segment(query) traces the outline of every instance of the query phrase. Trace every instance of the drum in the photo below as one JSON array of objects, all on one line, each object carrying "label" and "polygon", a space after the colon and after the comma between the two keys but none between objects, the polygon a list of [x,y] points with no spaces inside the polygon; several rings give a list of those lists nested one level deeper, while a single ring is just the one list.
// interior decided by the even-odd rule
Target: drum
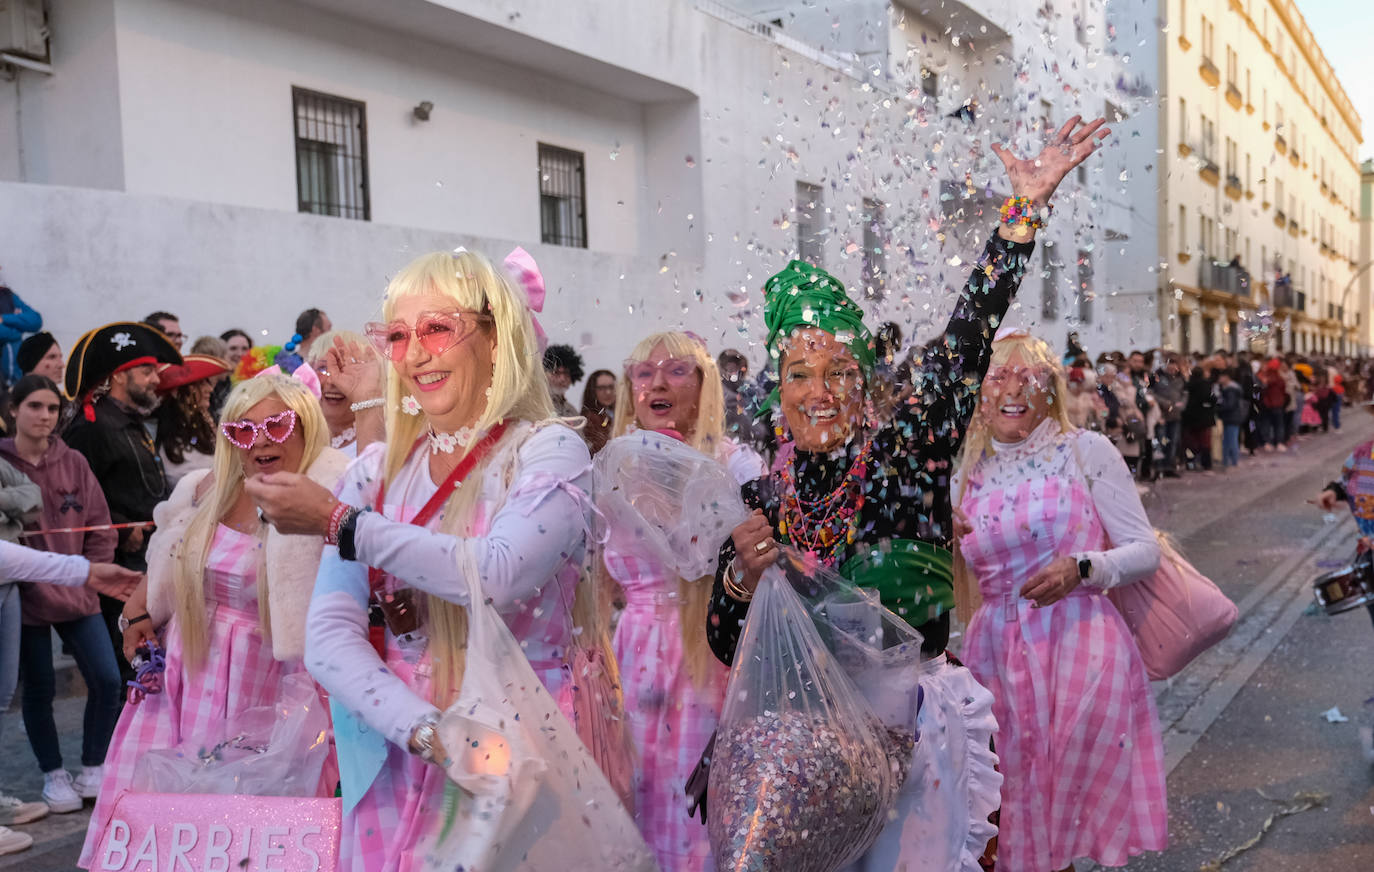
[{"label": "drum", "polygon": [[1313,583],[1315,598],[1328,614],[1334,615],[1374,602],[1374,564],[1362,557],[1348,567],[1321,575]]}]

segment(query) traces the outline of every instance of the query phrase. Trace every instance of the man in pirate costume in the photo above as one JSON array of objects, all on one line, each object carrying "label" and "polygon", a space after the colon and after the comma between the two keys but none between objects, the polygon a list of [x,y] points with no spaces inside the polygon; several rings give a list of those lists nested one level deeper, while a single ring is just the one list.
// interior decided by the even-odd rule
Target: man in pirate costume
[{"label": "man in pirate costume", "polygon": [[[87,459],[108,503],[113,524],[151,521],[154,507],[169,496],[168,483],[155,443],[149,415],[157,405],[158,364],[182,365],[182,357],[170,340],[156,328],[136,322],[116,322],[85,333],[73,348],[65,371],[64,390],[76,406],[75,414],[63,434],[64,441]],[[146,571],[146,543],[152,527],[120,528],[115,563],[138,572]],[[131,678],[131,671],[122,654],[122,636],[116,624],[124,602],[101,593],[101,605],[122,670]]]}]

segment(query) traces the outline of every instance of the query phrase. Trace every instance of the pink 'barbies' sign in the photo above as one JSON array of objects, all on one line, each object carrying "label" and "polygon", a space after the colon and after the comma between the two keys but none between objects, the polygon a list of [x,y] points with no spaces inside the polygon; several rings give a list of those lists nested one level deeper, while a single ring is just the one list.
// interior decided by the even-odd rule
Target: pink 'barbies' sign
[{"label": "pink 'barbies' sign", "polygon": [[119,799],[91,867],[94,872],[318,872],[334,872],[337,862],[341,808],[339,799],[329,798],[264,797],[240,795],[125,794]]}]

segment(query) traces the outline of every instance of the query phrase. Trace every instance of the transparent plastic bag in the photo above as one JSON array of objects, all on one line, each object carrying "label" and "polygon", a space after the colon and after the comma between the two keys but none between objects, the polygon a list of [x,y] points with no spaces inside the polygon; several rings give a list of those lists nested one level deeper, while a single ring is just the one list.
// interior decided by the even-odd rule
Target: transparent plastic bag
[{"label": "transparent plastic bag", "polygon": [[307,673],[292,673],[280,678],[274,704],[246,709],[225,721],[222,731],[167,749],[152,750],[139,758],[134,770],[130,790],[140,793],[161,793],[313,797],[318,794],[322,772],[329,753],[330,718]]},{"label": "transparent plastic bag", "polygon": [[[881,833],[911,760],[915,737],[911,725],[890,725],[881,720],[840,661],[843,655],[859,676],[866,675],[881,647],[862,644],[881,629],[882,617],[869,608],[852,608],[853,613],[837,619],[844,606],[861,603],[807,574],[805,560],[795,556],[783,567],[769,568],[758,584],[734,661],[711,762],[708,792],[708,828],[717,871],[782,870],[789,872],[832,872],[860,857]],[[843,626],[856,620],[869,626],[866,630]]]},{"label": "transparent plastic bag", "polygon": [[445,772],[463,794],[448,807],[424,855],[427,870],[501,872],[505,870],[602,869],[617,872],[649,872],[656,868],[654,858],[606,776],[533,671],[520,646],[481,589],[479,573],[468,551],[460,548],[458,573],[469,585],[467,661],[458,697],[436,725],[439,739],[447,753]]},{"label": "transparent plastic bag", "polygon": [[750,514],[740,496],[739,485],[724,465],[678,440],[654,431],[636,431],[608,442],[594,461],[596,503],[605,523],[609,547],[625,553],[641,554],[657,560],[684,579],[693,580],[714,574],[721,545]]},{"label": "transparent plastic bag", "polygon": [[899,616],[884,607],[875,593],[861,588],[829,569],[810,560],[792,547],[782,547],[777,566],[806,605],[822,641],[883,724],[897,730],[914,729],[918,712],[922,635]]}]

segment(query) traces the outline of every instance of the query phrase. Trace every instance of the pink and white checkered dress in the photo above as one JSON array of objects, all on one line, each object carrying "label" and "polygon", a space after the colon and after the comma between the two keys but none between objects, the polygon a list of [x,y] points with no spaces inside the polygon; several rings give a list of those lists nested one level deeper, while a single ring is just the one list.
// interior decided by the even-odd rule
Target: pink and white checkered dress
[{"label": "pink and white checkered dress", "polygon": [[221,524],[217,527],[207,554],[204,579],[207,617],[207,656],[201,668],[193,672],[185,661],[182,641],[175,616],[165,627],[163,641],[167,654],[164,692],[146,696],[138,705],[125,705],[112,738],[103,781],[79,864],[88,869],[120,794],[131,785],[137,760],[147,751],[173,747],[200,737],[221,739],[225,720],[249,708],[271,704],[275,700],[280,677],[304,669],[299,661],[284,663],[274,659],[270,640],[264,636],[259,623],[257,584],[262,554],[261,540]]},{"label": "pink and white checkered dress", "polygon": [[[461,790],[448,779],[443,769],[426,763],[397,744],[388,743],[386,762],[356,806],[341,821],[339,869],[397,872],[420,868],[435,831],[444,818],[444,803],[461,801]],[[571,688],[567,682],[566,650],[571,640],[572,597],[580,576],[579,562],[570,558],[538,597],[502,617],[522,646],[535,672],[571,722],[573,717]],[[427,451],[419,451],[407,462],[387,488],[381,512],[385,518],[410,523],[438,488],[429,475]],[[519,494],[522,484],[503,482],[503,471],[509,467],[508,453],[518,448],[521,440],[508,438],[489,464],[469,533],[479,537],[488,531],[492,519],[510,494]],[[404,648],[388,630],[384,660],[388,668],[419,696],[429,698],[432,663],[427,649],[421,654]],[[382,458],[381,451],[369,450],[351,467],[342,485],[345,489],[362,480],[364,491],[357,496],[367,503],[376,497]],[[536,477],[528,486],[537,489],[559,485]],[[443,513],[428,523],[427,529],[438,530]],[[388,589],[404,583],[387,575]]]},{"label": "pink and white checkered dress", "polygon": [[1166,847],[1167,813],[1161,739],[1153,697],[1135,643],[1119,614],[1101,591],[1081,584],[1067,598],[1040,609],[1017,593],[1030,577],[1059,556],[1102,550],[1107,539],[1089,490],[1075,462],[1069,434],[1056,434],[1049,448],[1030,455],[1012,450],[981,458],[970,470],[961,506],[974,528],[959,544],[978,581],[984,601],[969,624],[964,663],[994,696],[995,743],[1004,777],[998,855],[998,872],[1041,872],[1064,868],[1077,858],[1089,857],[1106,866],[1120,866],[1137,853]]},{"label": "pink and white checkered dress", "polygon": [[[641,834],[655,854],[662,872],[706,872],[713,864],[706,827],[699,819],[688,816],[685,786],[717,724],[730,669],[710,655],[703,658],[707,673],[699,687],[689,673],[683,641],[678,579],[657,559],[645,554],[629,554],[608,546],[603,553],[606,569],[624,592],[626,603],[612,640],[621,675],[624,704],[637,756],[635,818]],[[766,471],[762,460],[754,451],[731,440],[724,440],[718,457],[740,484],[757,478]],[[706,643],[704,627],[694,628],[703,647]],[[709,585],[709,580],[694,582]]]},{"label": "pink and white checkered dress", "polygon": [[641,834],[655,854],[662,872],[704,872],[712,866],[706,825],[688,815],[685,785],[717,724],[730,669],[713,657],[706,658],[706,681],[698,687],[688,672],[682,636],[678,584],[657,561],[609,550],[604,553],[605,567],[624,591],[626,605],[613,636],[613,648],[620,667],[625,708],[637,755],[635,818]]}]

